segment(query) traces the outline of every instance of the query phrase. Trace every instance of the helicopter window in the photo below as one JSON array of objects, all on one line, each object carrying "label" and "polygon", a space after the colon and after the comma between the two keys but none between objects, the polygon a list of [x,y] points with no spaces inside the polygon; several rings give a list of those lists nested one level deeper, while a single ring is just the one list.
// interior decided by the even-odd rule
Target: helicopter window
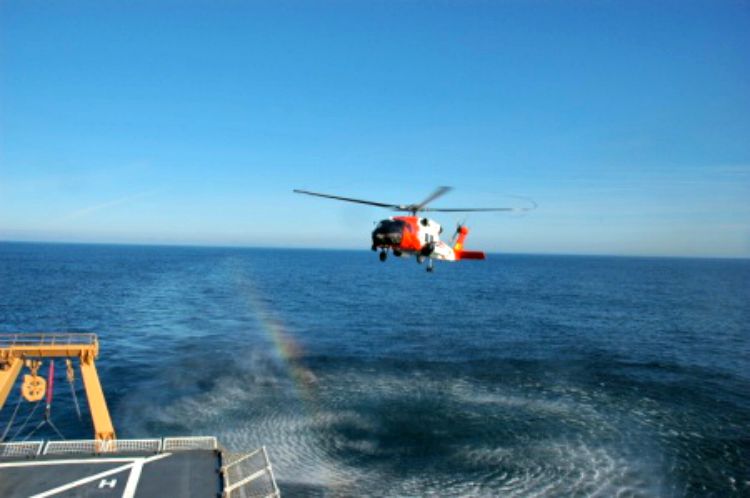
[{"label": "helicopter window", "polygon": [[383,232],[401,232],[406,224],[400,220],[381,220],[376,226],[376,231]]}]

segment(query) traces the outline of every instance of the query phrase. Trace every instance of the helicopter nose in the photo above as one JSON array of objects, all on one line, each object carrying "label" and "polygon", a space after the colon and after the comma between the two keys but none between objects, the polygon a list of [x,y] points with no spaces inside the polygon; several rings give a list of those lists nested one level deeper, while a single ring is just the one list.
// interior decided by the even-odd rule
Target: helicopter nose
[{"label": "helicopter nose", "polygon": [[384,226],[380,226],[372,232],[372,241],[374,246],[393,246],[401,244],[402,234],[402,226],[394,226],[386,225]]},{"label": "helicopter nose", "polygon": [[401,233],[397,232],[373,232],[372,237],[373,243],[377,245],[396,245],[400,244],[401,240]]}]

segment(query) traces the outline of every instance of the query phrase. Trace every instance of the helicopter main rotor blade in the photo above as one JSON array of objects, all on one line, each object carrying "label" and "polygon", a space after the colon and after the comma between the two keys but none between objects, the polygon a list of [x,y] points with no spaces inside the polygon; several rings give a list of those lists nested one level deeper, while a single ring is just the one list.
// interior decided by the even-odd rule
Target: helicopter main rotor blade
[{"label": "helicopter main rotor blade", "polygon": [[507,212],[522,212],[535,210],[538,206],[536,202],[528,198],[518,197],[521,199],[531,203],[531,207],[508,207],[486,208],[423,208],[422,211],[441,212]]},{"label": "helicopter main rotor blade", "polygon": [[388,208],[399,209],[403,208],[403,206],[393,204],[383,203],[359,199],[338,196],[320,193],[313,192],[304,190],[294,189],[293,192],[303,194],[338,200],[369,205]]},{"label": "helicopter main rotor blade", "polygon": [[536,209],[537,205],[532,199],[525,199],[534,205],[531,207],[509,207],[487,208],[434,208],[426,207],[426,205],[450,191],[452,187],[442,186],[437,189],[420,203],[416,204],[402,205],[378,202],[354,198],[333,195],[298,189],[293,190],[294,193],[304,194],[313,196],[380,207],[388,208],[398,211],[409,212],[415,214],[419,212],[504,212],[518,212],[529,211]]},{"label": "helicopter main rotor blade", "polygon": [[419,211],[440,212],[471,212],[514,211],[528,211],[533,208],[524,208],[504,207],[501,208],[423,208]]},{"label": "helicopter main rotor blade", "polygon": [[442,196],[451,190],[452,190],[452,187],[445,186],[441,186],[436,189],[433,193],[426,198],[420,203],[409,206],[407,210],[415,212],[426,210],[425,206],[436,199]]}]

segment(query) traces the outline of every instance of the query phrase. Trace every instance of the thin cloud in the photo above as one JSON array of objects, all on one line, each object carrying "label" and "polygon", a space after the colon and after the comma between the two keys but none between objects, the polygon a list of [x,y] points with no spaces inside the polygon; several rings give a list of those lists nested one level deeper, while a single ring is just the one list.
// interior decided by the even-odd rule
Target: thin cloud
[{"label": "thin cloud", "polygon": [[60,221],[70,221],[79,219],[90,215],[94,213],[114,207],[133,203],[138,200],[152,196],[159,192],[159,190],[151,190],[134,194],[133,194],[106,202],[95,205],[85,207],[81,209],[72,212],[62,217]]}]

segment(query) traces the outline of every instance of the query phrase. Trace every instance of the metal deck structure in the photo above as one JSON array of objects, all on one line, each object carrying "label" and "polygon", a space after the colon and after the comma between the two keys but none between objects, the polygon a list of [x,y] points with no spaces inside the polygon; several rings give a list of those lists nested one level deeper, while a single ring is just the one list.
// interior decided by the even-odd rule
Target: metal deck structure
[{"label": "metal deck structure", "polygon": [[17,497],[88,496],[133,498],[162,496],[247,498],[252,497],[275,498],[281,496],[264,446],[250,453],[230,453],[220,448],[215,437],[186,437],[157,439],[119,440],[108,442],[111,446],[103,448],[101,441],[94,440],[5,443],[0,443],[0,497]]},{"label": "metal deck structure", "polygon": [[[0,411],[24,366],[30,370],[31,375],[25,375],[22,387],[23,397],[30,402],[40,401],[47,390],[47,404],[51,404],[54,358],[66,359],[69,382],[73,383],[75,374],[71,359],[77,359],[79,365],[94,429],[94,438],[101,441],[116,439],[115,433],[95,364],[95,360],[99,353],[99,343],[96,334],[90,333],[17,333],[13,334],[0,334]],[[44,358],[50,360],[49,380],[50,384],[37,374]]]},{"label": "metal deck structure", "polygon": [[[143,497],[177,496],[182,497],[275,498],[280,496],[265,446],[249,453],[230,453],[219,446],[215,437],[171,437],[160,439],[117,439],[95,365],[99,352],[98,337],[91,333],[18,333],[0,335],[0,412],[4,406],[20,374],[25,371],[15,406],[4,430],[0,434],[0,497],[31,497],[40,498],[54,496]],[[79,367],[94,431],[92,440],[67,440],[54,425],[50,416],[53,397],[55,359],[65,359],[66,375],[79,418],[81,414],[75,392],[75,360]],[[46,423],[64,440],[58,441],[25,441]],[[24,433],[28,421],[46,395],[46,407],[43,420],[30,432]],[[12,431],[23,400],[35,406],[17,430]],[[38,372],[46,361],[48,376],[46,381]],[[20,442],[3,442],[8,433],[16,440],[25,435]]]}]

